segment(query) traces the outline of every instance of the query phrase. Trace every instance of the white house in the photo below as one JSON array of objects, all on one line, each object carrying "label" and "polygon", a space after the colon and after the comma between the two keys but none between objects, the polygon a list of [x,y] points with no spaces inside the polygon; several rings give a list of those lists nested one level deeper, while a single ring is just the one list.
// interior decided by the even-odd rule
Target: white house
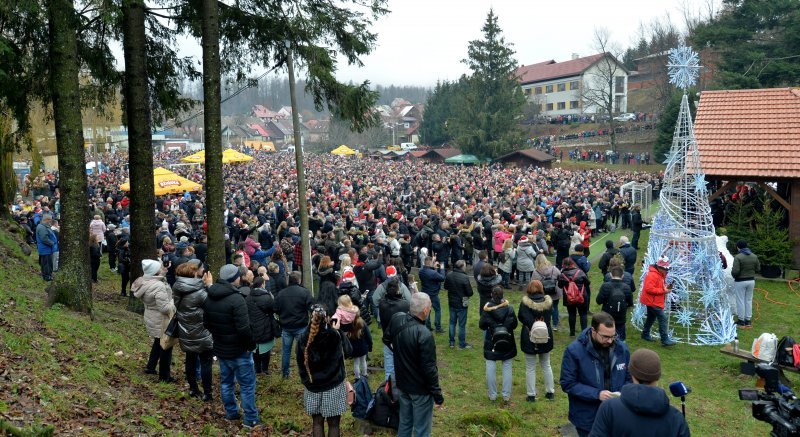
[{"label": "white house", "polygon": [[[577,114],[593,114],[605,111],[597,104],[611,94],[614,104],[613,113],[627,112],[627,80],[629,73],[618,60],[606,52],[581,58],[574,54],[572,60],[561,62],[551,60],[520,67],[516,70],[516,75],[527,99],[540,105],[541,115],[550,116]],[[602,86],[603,78],[614,76],[613,91]]]}]

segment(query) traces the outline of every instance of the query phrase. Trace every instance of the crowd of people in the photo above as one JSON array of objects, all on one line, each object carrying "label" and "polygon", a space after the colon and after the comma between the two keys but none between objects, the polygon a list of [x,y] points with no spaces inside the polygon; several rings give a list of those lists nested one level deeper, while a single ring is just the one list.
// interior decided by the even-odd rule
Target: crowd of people
[{"label": "crowd of people", "polygon": [[[604,435],[625,425],[603,419],[624,406],[627,398],[650,396],[651,408],[660,408],[676,435],[689,435],[684,422],[662,408],[667,397],[653,385],[658,380],[657,359],[648,354],[639,365],[627,352],[625,324],[635,288],[632,275],[637,250],[622,236],[618,249],[609,241],[598,265],[606,276],[599,287],[588,280],[590,239],[613,227],[633,228],[638,211],[620,191],[621,185],[632,180],[658,184],[658,175],[644,173],[485,166],[468,167],[409,162],[381,162],[317,155],[306,159],[314,281],[303,280],[294,162],[287,155],[258,155],[251,163],[225,167],[225,246],[229,263],[213,273],[206,269],[207,244],[204,193],[186,193],[158,198],[153,230],[159,252],[141,263],[144,275],[131,283],[130,292],[144,303],[144,320],[152,348],[144,371],[167,383],[175,382],[170,369],[173,343],[186,354],[184,372],[190,395],[211,402],[215,390],[211,378],[214,356],[220,368],[219,392],[227,417],[251,428],[261,422],[255,400],[258,375],[271,372],[271,356],[280,337],[281,377],[292,377],[292,354],[304,389],[303,406],[311,417],[313,436],[340,435],[339,418],[349,407],[348,359],[357,378],[370,374],[366,359],[379,332],[383,348],[383,381],[397,390],[396,422],[399,436],[430,436],[433,406],[445,402],[437,371],[436,334],[443,333],[440,292],[446,289],[449,312],[449,347],[470,350],[465,333],[468,310],[477,290],[488,398],[511,401],[513,358],[521,351],[526,357],[526,401],[537,401],[536,367],[544,373],[544,400],[555,399],[555,380],[550,358],[559,324],[559,302],[566,308],[571,344],[564,353],[559,383],[570,399],[570,418],[581,435]],[[107,253],[109,267],[120,274],[120,295],[127,296],[130,279],[129,198],[117,188],[125,178],[124,156],[108,161],[109,173],[90,175],[89,191],[93,260]],[[27,202],[21,199],[11,209],[38,245],[43,278],[51,281],[57,243],[58,195],[56,182],[52,191]],[[648,327],[663,314],[664,277],[670,269],[668,259],[653,266],[646,279],[641,302],[648,306]],[[525,294],[518,308],[512,308],[505,295],[515,284]],[[175,171],[192,180],[203,181],[202,169],[182,166]],[[155,156],[160,165],[174,164],[180,155],[168,152]],[[604,309],[588,319],[593,286],[597,288],[596,302]],[[645,410],[631,410],[627,414],[653,420]],[[497,362],[501,362],[501,388],[497,389]],[[623,406],[607,401],[621,395]],[[642,387],[627,392],[631,380]],[[665,347],[675,343],[662,337]]]}]

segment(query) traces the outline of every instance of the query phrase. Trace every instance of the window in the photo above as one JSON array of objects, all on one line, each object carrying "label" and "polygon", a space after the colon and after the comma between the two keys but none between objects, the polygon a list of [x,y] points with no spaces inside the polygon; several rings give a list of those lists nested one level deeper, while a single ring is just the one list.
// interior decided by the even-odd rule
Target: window
[{"label": "window", "polygon": [[575,90],[579,89],[579,81],[571,81],[569,84],[569,89],[571,90]]},{"label": "window", "polygon": [[558,102],[557,104],[557,108],[558,110],[562,110],[566,109],[566,102]]},{"label": "window", "polygon": [[546,110],[548,111],[552,111],[553,109],[553,103],[548,103],[546,106]]},{"label": "window", "polygon": [[553,91],[553,85],[547,85],[546,88],[546,93],[552,93]]},{"label": "window", "polygon": [[623,107],[624,98],[625,97],[621,95],[617,95],[616,97],[615,95],[615,111],[619,112],[623,112],[627,109]]},{"label": "window", "polygon": [[542,87],[536,87],[535,90],[535,94],[539,95],[542,94]]},{"label": "window", "polygon": [[570,102],[570,109],[578,109],[579,107],[579,101],[575,100]]},{"label": "window", "polygon": [[616,76],[615,79],[615,93],[624,93],[625,80],[625,76]]},{"label": "window", "polygon": [[531,90],[530,88],[526,88],[525,90],[524,88],[524,93],[525,95],[529,95],[531,94]]},{"label": "window", "polygon": [[557,84],[557,91],[562,92],[566,90],[566,83],[561,83]]}]

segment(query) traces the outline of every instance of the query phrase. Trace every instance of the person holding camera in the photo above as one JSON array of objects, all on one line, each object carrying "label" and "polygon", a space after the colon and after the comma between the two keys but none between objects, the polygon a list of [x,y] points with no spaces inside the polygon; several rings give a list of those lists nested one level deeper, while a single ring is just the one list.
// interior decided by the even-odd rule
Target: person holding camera
[{"label": "person holding camera", "polygon": [[650,331],[653,324],[657,318],[659,325],[659,332],[663,346],[672,346],[676,344],[675,340],[670,339],[667,324],[667,316],[664,310],[665,302],[665,296],[671,292],[671,288],[666,286],[666,277],[670,269],[670,264],[669,259],[665,257],[660,257],[656,263],[650,266],[648,271],[644,278],[642,288],[640,295],[640,303],[646,306],[646,319],[641,332],[641,338],[646,341],[653,341],[650,336]]},{"label": "person holding camera", "polygon": [[620,391],[620,396],[607,400],[601,404],[591,430],[590,437],[621,436],[633,435],[651,437],[687,437],[691,434],[685,419],[677,409],[671,406],[665,391],[657,385],[661,375],[661,363],[657,352],[644,348],[636,351],[631,355],[628,369],[634,384],[625,385]]},{"label": "person holding camera", "polygon": [[[433,258],[430,257],[425,259],[423,268],[418,273],[421,285],[421,291],[429,296],[431,301],[432,307],[435,312],[435,327],[436,333],[442,333],[444,332],[441,326],[441,306],[439,296],[441,286],[445,279],[444,271],[439,261],[434,262]],[[431,321],[427,318],[426,325],[431,330]]]}]

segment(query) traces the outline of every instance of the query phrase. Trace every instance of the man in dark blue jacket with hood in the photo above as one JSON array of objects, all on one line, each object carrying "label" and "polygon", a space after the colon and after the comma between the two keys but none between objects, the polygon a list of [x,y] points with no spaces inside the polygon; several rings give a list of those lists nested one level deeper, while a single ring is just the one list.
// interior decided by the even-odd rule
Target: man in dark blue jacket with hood
[{"label": "man in dark blue jacket with hood", "polygon": [[689,437],[690,433],[687,423],[679,411],[671,406],[665,391],[657,386],[661,373],[660,357],[654,351],[642,348],[631,354],[629,370],[634,383],[626,385],[622,388],[620,397],[603,402],[599,409],[591,431],[590,437],[619,436],[676,437]]},{"label": "man in dark blue jacket with hood", "polygon": [[588,436],[601,403],[618,395],[624,385],[631,382],[631,377],[628,371],[630,353],[625,343],[616,341],[615,323],[612,316],[604,312],[593,314],[591,326],[582,332],[565,350],[563,355],[560,382],[562,389],[568,394],[569,404],[569,420],[575,427],[580,437]]},{"label": "man in dark blue jacket with hood", "polygon": [[[443,333],[441,325],[441,308],[439,296],[441,286],[445,279],[444,270],[438,261],[434,262],[433,258],[429,257],[425,259],[423,268],[418,273],[421,285],[421,291],[430,296],[433,310],[435,313],[435,328],[437,333]],[[430,318],[426,320],[426,326],[431,330],[431,323]]]}]

